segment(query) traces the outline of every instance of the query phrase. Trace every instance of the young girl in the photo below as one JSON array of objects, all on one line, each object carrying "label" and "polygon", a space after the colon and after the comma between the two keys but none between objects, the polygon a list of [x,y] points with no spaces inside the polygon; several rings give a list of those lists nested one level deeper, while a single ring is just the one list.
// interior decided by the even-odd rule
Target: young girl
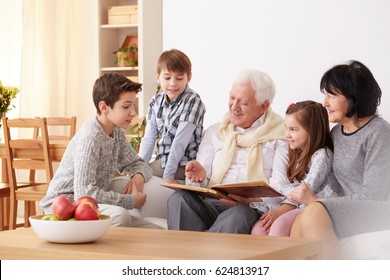
[{"label": "young girl", "polygon": [[[288,177],[291,183],[282,187],[278,191],[286,196],[297,186],[301,184],[306,184],[320,197],[338,196],[340,191],[339,185],[333,174],[332,168],[333,154],[333,144],[330,133],[327,110],[319,103],[312,101],[304,101],[292,104],[287,108],[285,119],[286,135],[289,145],[289,160],[287,170]],[[304,206],[292,200],[285,199],[279,206],[275,207],[270,206],[256,207],[264,213],[252,228],[251,234],[256,235],[289,236],[291,227],[296,217]]]}]

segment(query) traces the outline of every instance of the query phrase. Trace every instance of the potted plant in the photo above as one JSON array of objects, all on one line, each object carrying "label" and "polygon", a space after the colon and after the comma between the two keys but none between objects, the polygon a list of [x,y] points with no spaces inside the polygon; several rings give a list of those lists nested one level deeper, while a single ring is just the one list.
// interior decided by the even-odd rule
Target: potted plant
[{"label": "potted plant", "polygon": [[141,122],[137,122],[129,128],[129,135],[131,135],[130,139],[129,141],[131,145],[138,154],[139,150],[139,147],[145,132],[146,122],[146,118],[144,117]]},{"label": "potted plant", "polygon": [[[16,96],[19,92],[19,89],[16,87],[7,86],[7,87],[2,84],[1,79],[0,82],[0,121],[2,117],[6,116],[6,113],[16,106],[10,103],[12,103],[12,101]],[[1,127],[1,122],[0,125]]]},{"label": "potted plant", "polygon": [[116,54],[116,59],[115,64],[120,67],[122,67],[137,66],[138,64],[137,56],[138,48],[136,44],[132,44],[131,46],[127,48],[122,48],[124,47],[119,48],[114,54]]}]

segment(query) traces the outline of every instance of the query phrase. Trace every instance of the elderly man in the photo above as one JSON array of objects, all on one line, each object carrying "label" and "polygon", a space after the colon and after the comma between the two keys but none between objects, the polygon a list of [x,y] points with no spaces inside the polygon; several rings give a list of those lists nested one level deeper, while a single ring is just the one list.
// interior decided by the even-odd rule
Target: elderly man
[{"label": "elderly man", "polygon": [[[227,183],[264,180],[277,189],[288,182],[286,171],[288,159],[288,145],[285,139],[285,131],[283,119],[271,110],[270,104],[272,103],[275,93],[274,83],[266,73],[255,70],[247,70],[240,73],[234,81],[230,92],[229,103],[229,111],[224,117],[221,123],[213,125],[206,131],[199,148],[196,161],[190,161],[186,166],[186,179],[188,184],[198,184],[203,187],[220,183]],[[246,198],[235,196],[231,196],[234,200],[224,199],[220,200],[200,197],[190,192],[184,191],[175,191],[168,200],[168,228],[178,230],[208,231],[234,233],[250,233],[253,224],[259,219],[260,215],[257,210],[250,207],[250,202],[262,201],[262,198]]]}]

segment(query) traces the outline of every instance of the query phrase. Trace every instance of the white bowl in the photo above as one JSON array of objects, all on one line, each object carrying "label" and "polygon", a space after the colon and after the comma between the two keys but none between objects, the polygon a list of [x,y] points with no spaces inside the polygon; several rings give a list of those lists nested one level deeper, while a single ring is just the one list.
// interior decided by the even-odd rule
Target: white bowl
[{"label": "white bowl", "polygon": [[49,220],[42,220],[43,215],[29,217],[29,220],[35,233],[40,237],[50,242],[59,243],[86,243],[95,241],[103,237],[110,227],[111,223],[111,218],[105,215],[101,215],[100,220],[67,221]]}]

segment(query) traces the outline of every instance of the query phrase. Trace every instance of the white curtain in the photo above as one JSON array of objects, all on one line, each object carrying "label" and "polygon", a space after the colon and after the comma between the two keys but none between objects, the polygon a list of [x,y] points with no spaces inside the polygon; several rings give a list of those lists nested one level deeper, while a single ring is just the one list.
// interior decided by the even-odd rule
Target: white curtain
[{"label": "white curtain", "polygon": [[75,68],[76,59],[73,55],[72,49],[70,41],[73,36],[74,22],[67,19],[72,18],[73,7],[77,1],[29,0],[24,0],[24,26],[23,45],[22,68],[22,85],[23,97],[21,100],[21,111],[24,117],[45,116],[49,116],[53,115],[64,116],[68,115],[67,92],[67,86],[75,78],[71,75],[70,70]]},{"label": "white curtain", "polygon": [[[0,0],[0,79],[4,86],[11,86],[20,87],[21,56],[22,48],[22,12],[23,0],[16,0],[12,1],[6,0]],[[7,115],[11,118],[19,116],[19,107],[20,93],[12,103],[16,106]],[[0,137],[1,139],[2,130],[0,130]]]},{"label": "white curtain", "polygon": [[[86,1],[72,0],[24,0],[24,22],[22,72],[22,80],[21,87],[24,95],[21,101],[21,114],[26,117],[43,116],[60,116],[83,115],[79,112],[86,111],[81,103],[86,94],[90,95],[92,84],[97,75],[97,62],[86,68],[84,62],[92,58],[97,61],[96,51],[90,52],[90,48],[96,49],[97,44],[93,37],[89,37],[97,27],[95,23],[97,2],[93,0]],[[92,101],[88,101],[88,107],[93,108]],[[88,37],[90,42],[91,46],[87,46]],[[79,125],[82,118],[78,118]],[[87,87],[89,92],[84,92]]]}]

